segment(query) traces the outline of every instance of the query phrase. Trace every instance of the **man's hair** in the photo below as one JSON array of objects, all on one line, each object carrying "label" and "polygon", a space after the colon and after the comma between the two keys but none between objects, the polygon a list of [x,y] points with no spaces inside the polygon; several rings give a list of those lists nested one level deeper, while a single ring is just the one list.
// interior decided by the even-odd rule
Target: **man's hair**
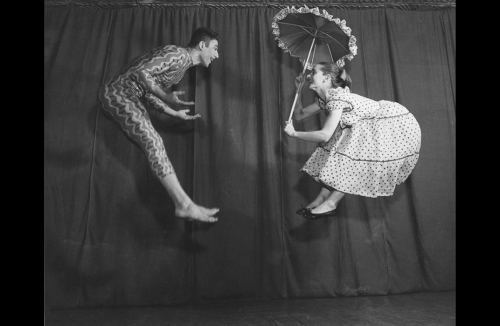
[{"label": "man's hair", "polygon": [[214,39],[218,41],[219,41],[219,34],[212,30],[208,28],[204,27],[199,27],[201,28],[196,29],[194,33],[192,34],[191,39],[187,47],[193,48],[197,46],[200,41],[203,41],[207,46],[210,41]]}]

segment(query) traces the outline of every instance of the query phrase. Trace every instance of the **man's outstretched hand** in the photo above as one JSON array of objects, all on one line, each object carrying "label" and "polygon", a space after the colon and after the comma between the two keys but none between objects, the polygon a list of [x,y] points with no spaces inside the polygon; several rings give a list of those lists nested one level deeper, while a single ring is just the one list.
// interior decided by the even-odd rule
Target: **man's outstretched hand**
[{"label": "man's outstretched hand", "polygon": [[169,104],[173,106],[177,106],[182,105],[186,106],[189,105],[194,105],[195,103],[191,101],[192,102],[189,102],[183,101],[178,98],[179,95],[182,95],[186,93],[183,91],[174,91],[172,92],[167,94],[164,100]]},{"label": "man's outstretched hand", "polygon": [[188,109],[183,109],[185,110],[181,110],[177,111],[176,117],[183,120],[193,120],[198,118],[202,116],[200,114],[192,115],[188,115],[188,114],[190,110]]}]

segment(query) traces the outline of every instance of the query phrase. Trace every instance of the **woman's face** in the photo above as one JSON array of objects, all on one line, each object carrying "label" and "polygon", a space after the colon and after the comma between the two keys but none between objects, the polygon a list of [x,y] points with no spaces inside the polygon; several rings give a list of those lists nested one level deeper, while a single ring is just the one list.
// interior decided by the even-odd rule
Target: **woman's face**
[{"label": "woman's face", "polygon": [[312,70],[310,74],[309,73],[306,77],[310,84],[308,87],[319,95],[321,95],[320,93],[324,90],[325,86],[324,79],[325,81],[325,76],[324,76],[322,71],[319,69],[319,65],[315,65]]}]

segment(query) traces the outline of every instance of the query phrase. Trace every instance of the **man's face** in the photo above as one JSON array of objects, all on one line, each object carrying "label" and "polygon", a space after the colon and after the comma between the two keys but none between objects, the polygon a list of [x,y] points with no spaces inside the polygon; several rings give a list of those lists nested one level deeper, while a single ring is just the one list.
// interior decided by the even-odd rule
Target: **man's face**
[{"label": "man's face", "polygon": [[218,54],[218,42],[216,39],[212,39],[208,44],[206,43],[202,43],[205,45],[202,50],[202,54],[201,56],[202,60],[202,64],[206,67],[208,67],[212,61],[219,57]]}]

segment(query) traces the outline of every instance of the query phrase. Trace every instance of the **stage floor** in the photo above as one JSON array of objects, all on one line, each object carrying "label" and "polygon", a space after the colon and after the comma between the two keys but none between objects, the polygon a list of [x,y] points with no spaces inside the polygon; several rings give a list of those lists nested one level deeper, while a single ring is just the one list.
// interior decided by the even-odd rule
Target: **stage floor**
[{"label": "stage floor", "polygon": [[205,304],[180,306],[90,309],[50,311],[46,313],[46,326],[86,326],[91,325],[108,326],[150,326],[161,325],[190,326],[212,326],[287,325],[336,326],[366,325],[389,326],[434,325],[438,326],[456,325],[456,292],[429,292],[421,293],[379,296],[326,298],[320,299],[288,299]]}]

